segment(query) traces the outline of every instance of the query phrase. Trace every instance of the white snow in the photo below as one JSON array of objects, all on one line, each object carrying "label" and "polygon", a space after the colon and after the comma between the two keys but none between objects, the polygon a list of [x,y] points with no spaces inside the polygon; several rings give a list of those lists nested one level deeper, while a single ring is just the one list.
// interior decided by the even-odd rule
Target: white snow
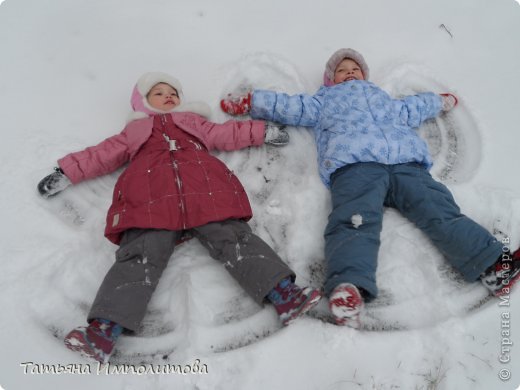
[{"label": "white snow", "polygon": [[[113,360],[116,371],[104,370],[64,347],[62,337],[73,327],[85,324],[85,316],[102,280],[113,261],[116,247],[103,238],[105,219],[117,173],[71,187],[51,200],[37,196],[36,185],[64,154],[96,143],[122,129],[128,114],[130,94],[136,79],[146,71],[166,71],[181,81],[186,102],[204,101],[212,107],[212,120],[219,122],[229,119],[219,110],[219,98],[246,85],[312,94],[320,85],[325,62],[338,47],[351,47],[363,53],[371,69],[371,79],[396,96],[416,91],[453,92],[461,104],[450,114],[420,129],[436,156],[432,174],[447,184],[464,212],[501,238],[510,236],[512,249],[520,245],[519,123],[520,81],[520,5],[514,0],[381,0],[361,1],[199,0],[191,1],[9,0],[0,2],[0,91],[2,207],[1,232],[3,261],[0,282],[0,389],[199,389],[278,389],[333,390],[368,389],[516,389],[520,383],[520,300],[518,289],[506,300],[489,299],[483,286],[459,280],[428,240],[393,209],[385,212],[377,277],[381,295],[367,310],[362,320],[373,330],[344,329],[320,319],[327,312],[324,301],[315,313],[282,329],[272,306],[258,307],[195,239],[178,247],[163,275],[140,333],[122,337]],[[301,284],[320,285],[323,281],[323,231],[330,208],[329,194],[317,176],[315,148],[310,130],[290,128],[291,144],[282,148],[259,148],[217,155],[237,174],[249,193],[255,215],[250,225],[291,265]],[[168,365],[179,365],[185,373],[153,372]],[[117,373],[118,364],[129,364],[137,370]]]},{"label": "white snow", "polygon": [[356,214],[351,217],[351,222],[354,228],[356,228],[356,229],[363,224],[363,219],[362,215],[358,214]]}]

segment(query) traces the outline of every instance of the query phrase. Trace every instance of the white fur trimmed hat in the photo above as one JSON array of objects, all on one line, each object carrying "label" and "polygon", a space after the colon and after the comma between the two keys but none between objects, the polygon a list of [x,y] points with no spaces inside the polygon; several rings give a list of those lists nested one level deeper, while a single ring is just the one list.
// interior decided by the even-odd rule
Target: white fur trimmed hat
[{"label": "white fur trimmed hat", "polygon": [[159,83],[164,83],[168,84],[174,88],[180,95],[182,92],[182,86],[180,82],[175,78],[168,74],[161,72],[150,72],[142,75],[138,80],[136,86],[141,95],[146,96],[153,86]]},{"label": "white fur trimmed hat", "polygon": [[347,58],[353,60],[360,66],[365,80],[369,80],[369,68],[365,60],[361,54],[355,50],[350,48],[343,48],[336,51],[329,59],[326,64],[324,75],[324,85],[329,86],[334,85],[334,75],[336,68],[340,62]]},{"label": "white fur trimmed hat", "polygon": [[[133,120],[140,119],[159,114],[166,113],[153,107],[148,103],[146,96],[155,85],[159,83],[166,83],[176,89],[180,97],[182,93],[182,87],[179,81],[175,78],[165,73],[159,72],[149,72],[140,77],[133,89],[131,97],[131,104],[133,111],[127,118],[127,123]],[[200,103],[196,102],[190,103],[186,103],[182,102],[178,105],[168,112],[191,112],[207,118],[211,116],[211,108],[205,103]]]}]

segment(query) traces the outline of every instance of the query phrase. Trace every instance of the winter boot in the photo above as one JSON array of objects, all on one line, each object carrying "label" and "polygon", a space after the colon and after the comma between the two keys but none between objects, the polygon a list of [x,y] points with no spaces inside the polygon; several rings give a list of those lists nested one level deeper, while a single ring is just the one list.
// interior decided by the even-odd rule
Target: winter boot
[{"label": "winter boot", "polygon": [[357,329],[361,327],[360,318],[360,314],[364,306],[364,302],[362,297],[358,288],[352,284],[348,283],[341,283],[332,292],[329,298],[329,307],[337,325],[348,326]]},{"label": "winter boot", "polygon": [[67,348],[80,353],[87,358],[91,358],[101,363],[107,362],[113,350],[116,341],[123,329],[121,325],[108,320],[100,319],[95,319],[86,327],[79,327],[74,329],[65,337],[64,342]]},{"label": "winter boot", "polygon": [[322,296],[321,292],[317,289],[314,289],[310,287],[301,288],[292,282],[290,278],[286,278],[279,283],[268,295],[267,297],[273,304],[284,326],[288,325],[297,318],[301,316],[308,311],[318,303]]},{"label": "winter boot", "polygon": [[520,249],[518,249],[512,254],[509,252],[504,252],[499,258],[496,263],[481,275],[481,280],[485,287],[489,289],[494,296],[498,297],[509,294],[512,287],[520,278]]}]

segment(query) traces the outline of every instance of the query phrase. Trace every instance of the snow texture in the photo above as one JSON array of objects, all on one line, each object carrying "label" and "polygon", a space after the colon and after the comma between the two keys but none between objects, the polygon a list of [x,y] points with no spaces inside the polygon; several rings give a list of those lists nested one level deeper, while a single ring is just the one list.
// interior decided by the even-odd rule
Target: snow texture
[{"label": "snow texture", "polygon": [[354,214],[351,219],[351,224],[352,222],[353,227],[357,229],[358,228],[363,224],[363,220],[362,215],[358,214]]},{"label": "snow texture", "polygon": [[[73,327],[85,324],[85,317],[116,250],[102,235],[114,184],[121,171],[71,187],[55,197],[44,199],[37,194],[36,183],[51,171],[58,157],[98,142],[122,129],[130,107],[128,103],[135,80],[146,71],[165,71],[182,81],[185,101],[204,101],[212,107],[212,121],[221,122],[229,119],[217,106],[224,94],[255,88],[274,89],[290,93],[313,93],[319,88],[326,59],[339,47],[351,47],[363,53],[371,69],[371,79],[395,97],[425,91],[454,93],[459,99],[458,107],[419,128],[436,160],[431,173],[450,188],[463,211],[501,239],[509,237],[513,250],[520,244],[520,202],[518,134],[520,6],[514,1],[451,0],[405,0],[360,2],[329,0],[325,4],[308,1],[165,1],[161,0],[67,1],[8,0],[0,4],[0,76],[2,245],[4,260],[0,279],[1,329],[0,387],[7,389],[186,389],[190,390],[269,389],[343,390],[358,389],[516,389],[520,383],[520,338],[514,330],[520,325],[520,294],[517,290],[506,300],[491,299],[480,283],[467,284],[454,272],[428,240],[395,210],[385,210],[377,277],[381,296],[366,305],[361,331],[332,325],[325,300],[305,318],[283,329],[272,306],[258,307],[195,239],[177,247],[153,297],[141,329],[133,336],[122,335],[111,363],[116,370],[124,365],[149,371],[144,374],[109,372],[64,348],[62,337]],[[329,193],[318,178],[314,140],[309,128],[287,128],[292,141],[285,148],[263,147],[217,155],[237,174],[249,195],[255,215],[250,225],[293,268],[301,285],[321,286],[324,278],[323,233],[330,207]],[[150,373],[150,368],[177,364],[185,373]],[[76,373],[63,372],[63,366],[77,364]]]}]

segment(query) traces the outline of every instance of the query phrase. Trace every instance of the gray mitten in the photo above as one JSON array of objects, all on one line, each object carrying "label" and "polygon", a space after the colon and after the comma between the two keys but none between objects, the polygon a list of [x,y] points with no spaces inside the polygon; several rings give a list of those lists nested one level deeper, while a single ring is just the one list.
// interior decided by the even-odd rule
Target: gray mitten
[{"label": "gray mitten", "polygon": [[54,195],[62,191],[67,187],[72,184],[71,182],[59,167],[55,167],[54,170],[56,171],[41,180],[38,185],[38,190],[41,195],[46,198]]},{"label": "gray mitten", "polygon": [[290,139],[289,135],[285,129],[285,126],[272,123],[266,123],[265,136],[265,141],[264,139],[265,144],[276,146],[283,146],[288,144]]}]

